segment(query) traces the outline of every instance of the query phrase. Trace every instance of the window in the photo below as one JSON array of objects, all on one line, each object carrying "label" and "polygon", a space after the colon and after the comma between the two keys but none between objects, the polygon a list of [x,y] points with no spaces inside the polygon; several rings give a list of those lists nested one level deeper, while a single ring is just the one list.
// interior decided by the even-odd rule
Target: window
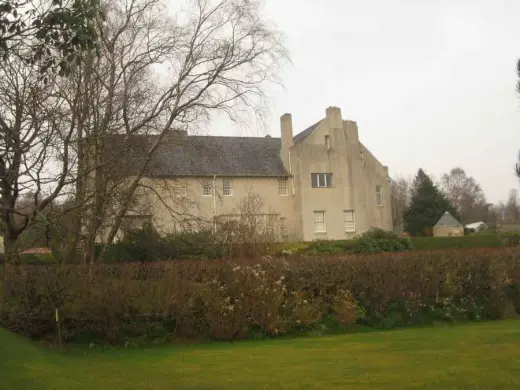
[{"label": "window", "polygon": [[222,183],[223,187],[223,195],[226,196],[232,196],[233,192],[232,183],[231,179],[223,179]]},{"label": "window", "polygon": [[185,197],[186,197],[187,193],[187,184],[186,180],[179,179],[175,181],[174,186],[174,192],[176,196]]},{"label": "window", "polygon": [[321,188],[332,187],[333,185],[333,174],[331,173],[311,173],[311,183],[313,188]]},{"label": "window", "polygon": [[352,210],[346,210],[348,211],[344,211],[344,222],[345,232],[355,232],[355,218],[354,211]]},{"label": "window", "polygon": [[287,178],[279,178],[278,181],[278,187],[279,195],[282,196],[287,196],[288,194],[288,182]]},{"label": "window", "polygon": [[325,216],[325,212],[323,211],[316,211],[315,210],[314,215],[315,233],[320,233],[326,232]]},{"label": "window", "polygon": [[287,236],[286,223],[286,219],[285,217],[281,217],[279,220],[279,226],[280,236],[284,237]]},{"label": "window", "polygon": [[213,193],[212,188],[213,190],[212,180],[210,179],[203,179],[202,182],[202,195],[205,196],[211,196]]},{"label": "window", "polygon": [[383,206],[383,187],[380,185],[376,185],[376,205],[379,206]]},{"label": "window", "polygon": [[328,151],[330,148],[330,135],[325,135],[325,144]]}]

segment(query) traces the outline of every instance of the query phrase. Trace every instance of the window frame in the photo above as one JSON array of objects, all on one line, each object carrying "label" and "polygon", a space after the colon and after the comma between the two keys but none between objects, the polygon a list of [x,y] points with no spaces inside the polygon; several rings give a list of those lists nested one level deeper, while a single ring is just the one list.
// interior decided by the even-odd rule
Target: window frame
[{"label": "window frame", "polygon": [[[314,188],[333,188],[334,184],[333,173],[327,172],[313,172],[315,173],[311,173],[311,187]],[[324,185],[320,185],[321,183],[319,182],[323,182]]]},{"label": "window frame", "polygon": [[[314,222],[314,232],[317,233],[325,233],[327,232],[326,225],[326,212],[321,210],[316,210],[313,212]],[[323,220],[322,221],[322,222],[317,220],[317,215],[321,215]],[[320,225],[324,226],[323,227],[322,229],[318,229],[319,224]]]},{"label": "window frame", "polygon": [[[344,229],[346,233],[351,233],[356,232],[356,226],[355,211],[353,210],[344,210]],[[349,212],[353,220],[347,220],[347,216],[349,215]],[[351,224],[352,228],[349,228],[350,225],[347,224]]]},{"label": "window frame", "polygon": [[[202,180],[202,196],[208,197],[213,195],[213,181],[214,180],[205,178],[203,179]],[[209,189],[209,193],[206,193],[206,189]]]},{"label": "window frame", "polygon": [[382,185],[376,185],[375,198],[376,196],[376,206],[379,207],[383,207],[384,205],[384,190]]},{"label": "window frame", "polygon": [[177,197],[186,197],[187,195],[187,180],[183,179],[176,179],[174,185],[174,192]]},{"label": "window frame", "polygon": [[[281,196],[288,196],[289,192],[289,182],[288,178],[284,177],[280,178],[278,178],[278,195]],[[282,190],[284,187],[285,191],[283,192]],[[283,186],[282,184],[283,182]]]},{"label": "window frame", "polygon": [[[233,196],[233,186],[232,179],[228,178],[223,178],[222,181],[222,195],[225,196]],[[226,187],[229,191],[227,194],[226,191]],[[225,184],[227,183],[228,185]]]}]

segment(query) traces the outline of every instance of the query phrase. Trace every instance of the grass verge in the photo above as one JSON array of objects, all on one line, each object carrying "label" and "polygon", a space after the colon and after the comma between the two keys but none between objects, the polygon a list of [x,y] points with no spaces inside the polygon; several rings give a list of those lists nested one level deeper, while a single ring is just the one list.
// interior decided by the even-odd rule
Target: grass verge
[{"label": "grass verge", "polygon": [[466,388],[505,389],[520,388],[520,321],[503,321],[498,322],[410,329],[386,332],[373,332],[336,336],[287,340],[241,342],[233,344],[216,344],[187,347],[172,346],[152,348],[92,350],[74,349],[62,352],[46,349],[0,328],[0,389],[251,389],[435,389]]}]

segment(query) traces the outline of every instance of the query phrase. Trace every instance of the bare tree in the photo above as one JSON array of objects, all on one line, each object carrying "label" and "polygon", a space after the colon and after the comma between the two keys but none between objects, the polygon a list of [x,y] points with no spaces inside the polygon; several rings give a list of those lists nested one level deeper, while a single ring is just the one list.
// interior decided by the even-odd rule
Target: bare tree
[{"label": "bare tree", "polygon": [[[76,126],[76,119],[64,100],[55,96],[61,81],[50,75],[47,82],[42,82],[38,69],[27,65],[18,57],[11,57],[0,63],[0,189],[2,198],[0,210],[4,231],[4,247],[8,258],[16,255],[16,241],[22,232],[35,220],[36,216],[56,199],[62,195],[64,190],[70,183],[70,169],[75,163],[70,153]],[[19,208],[17,204],[21,196],[32,193],[32,207]]]},{"label": "bare tree", "polygon": [[407,207],[410,199],[410,186],[409,181],[401,177],[399,177],[391,181],[390,186],[390,192],[392,203],[392,217],[394,230],[397,232],[404,232],[404,227],[403,214]]},{"label": "bare tree", "polygon": [[[232,119],[237,119],[246,110],[260,112],[265,105],[264,89],[267,82],[278,82],[277,73],[288,55],[281,43],[281,35],[261,18],[260,3],[248,0],[203,0],[187,2],[188,7],[171,18],[159,0],[118,0],[105,5],[106,18],[98,22],[101,54],[98,58],[92,57],[75,76],[76,86],[83,91],[75,106],[79,117],[77,154],[79,161],[76,192],[77,205],[81,210],[74,234],[78,238],[83,235],[87,257],[93,262],[93,246],[96,238],[106,229],[105,242],[111,244],[132,204],[136,190],[140,187],[159,147],[171,138],[172,130],[187,128],[210,118],[214,112],[224,112]],[[118,202],[112,202],[116,192]]]},{"label": "bare tree", "polygon": [[483,220],[488,222],[491,217],[491,205],[486,202],[485,196],[483,190],[473,177],[469,177],[462,168],[458,167],[453,169],[448,173],[442,176],[442,184],[448,198],[458,212],[464,222],[473,222]]}]

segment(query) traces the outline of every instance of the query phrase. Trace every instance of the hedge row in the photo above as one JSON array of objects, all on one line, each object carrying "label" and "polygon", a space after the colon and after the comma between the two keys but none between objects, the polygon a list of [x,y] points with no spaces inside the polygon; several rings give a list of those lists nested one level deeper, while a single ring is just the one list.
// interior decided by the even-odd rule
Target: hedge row
[{"label": "hedge row", "polygon": [[176,338],[230,340],[306,332],[346,331],[361,326],[387,328],[440,321],[459,321],[510,318],[520,314],[520,249],[516,248],[481,250],[453,250],[430,252],[413,252],[360,255],[294,256],[287,259],[265,259],[258,263],[248,259],[233,261],[177,261],[148,264],[130,263],[120,265],[72,266],[5,266],[0,269],[0,322],[11,330],[36,338],[55,338],[54,312],[57,307],[61,312],[63,337],[68,341],[117,343],[146,341],[163,342]]},{"label": "hedge row", "polygon": [[499,248],[504,246],[503,238],[495,234],[479,234],[477,235],[471,235],[455,237],[414,237],[410,239],[414,250],[433,250],[440,249],[463,248]]}]

